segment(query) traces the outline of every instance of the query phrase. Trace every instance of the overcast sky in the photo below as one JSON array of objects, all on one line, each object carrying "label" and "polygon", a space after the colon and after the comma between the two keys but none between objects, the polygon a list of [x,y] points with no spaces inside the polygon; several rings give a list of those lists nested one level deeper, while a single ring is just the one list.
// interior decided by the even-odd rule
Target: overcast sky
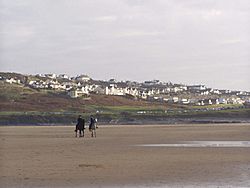
[{"label": "overcast sky", "polygon": [[39,73],[66,73],[72,76],[83,73],[88,75],[95,79],[104,79],[115,78],[119,80],[134,80],[139,81],[157,79],[164,81],[171,81],[175,83],[194,84],[204,84],[210,87],[224,89],[250,90],[250,0],[244,0],[0,0],[0,71],[8,71],[32,74]]}]

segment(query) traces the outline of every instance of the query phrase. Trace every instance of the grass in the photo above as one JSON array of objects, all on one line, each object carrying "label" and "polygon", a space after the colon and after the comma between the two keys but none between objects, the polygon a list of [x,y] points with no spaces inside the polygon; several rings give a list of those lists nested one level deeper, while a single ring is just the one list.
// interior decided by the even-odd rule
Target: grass
[{"label": "grass", "polygon": [[214,104],[212,105],[198,106],[190,106],[191,109],[202,109],[206,108],[210,109],[215,108],[239,108],[243,106],[242,104]]}]

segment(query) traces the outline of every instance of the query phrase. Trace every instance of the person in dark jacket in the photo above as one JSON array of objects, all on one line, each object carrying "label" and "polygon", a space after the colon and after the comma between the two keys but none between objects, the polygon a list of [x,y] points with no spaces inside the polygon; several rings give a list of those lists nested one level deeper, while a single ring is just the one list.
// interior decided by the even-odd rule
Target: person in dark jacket
[{"label": "person in dark jacket", "polygon": [[97,119],[95,118],[91,115],[90,118],[89,130],[91,133],[91,137],[96,137],[96,128],[98,128],[97,125]]},{"label": "person in dark jacket", "polygon": [[75,135],[77,138],[77,133],[79,130],[79,137],[84,137],[85,122],[85,121],[80,114],[79,117],[78,116],[75,132],[76,134]]}]

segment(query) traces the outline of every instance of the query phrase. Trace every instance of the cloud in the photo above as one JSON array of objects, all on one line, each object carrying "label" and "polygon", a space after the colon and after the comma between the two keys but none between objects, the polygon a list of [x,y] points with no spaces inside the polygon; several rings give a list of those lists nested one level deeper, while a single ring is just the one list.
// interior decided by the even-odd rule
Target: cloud
[{"label": "cloud", "polygon": [[94,19],[95,21],[104,22],[112,22],[117,20],[117,17],[115,16],[101,16],[99,17],[98,17]]},{"label": "cloud", "polygon": [[[216,84],[221,87],[228,83],[228,87],[235,88],[240,86],[234,84],[233,80],[243,80],[243,87],[250,88],[246,79],[247,69],[245,65],[249,64],[250,0],[218,0],[137,0],[83,0],[79,1],[57,0],[10,0],[0,0],[2,3],[0,9],[0,63],[4,64],[4,70],[15,70],[19,72],[32,73],[39,71],[51,72],[57,71],[60,66],[60,72],[67,71],[72,75],[82,70],[87,74],[98,75],[100,79],[104,77],[109,78],[114,73],[127,79],[137,79],[141,80],[160,77],[160,79],[176,81],[183,80],[188,83],[203,79],[204,84]],[[218,75],[218,82],[211,82],[211,74]],[[238,65],[238,73],[233,74],[235,69],[232,64]],[[224,81],[219,79],[220,74],[229,80]],[[130,69],[135,65],[144,69]],[[44,64],[42,71],[39,64]],[[186,70],[180,71],[181,66]],[[212,65],[210,69],[205,65]]]},{"label": "cloud", "polygon": [[2,42],[2,44],[1,46],[9,47],[13,46],[14,47],[23,43],[25,43],[31,40],[36,34],[36,33],[33,27],[32,26],[16,25],[10,25],[2,28],[0,32],[0,38]]},{"label": "cloud", "polygon": [[217,17],[221,16],[223,12],[221,10],[213,9],[209,9],[211,10],[201,11],[201,15],[204,19],[208,20],[213,19],[217,19]]},{"label": "cloud", "polygon": [[228,39],[223,41],[222,40],[221,44],[230,44],[228,45],[237,44],[243,42],[242,40],[238,39]]},{"label": "cloud", "polygon": [[128,31],[126,32],[121,32],[116,34],[117,37],[137,37],[152,36],[157,36],[162,34],[162,32],[158,32],[154,31],[151,32],[147,31]]}]

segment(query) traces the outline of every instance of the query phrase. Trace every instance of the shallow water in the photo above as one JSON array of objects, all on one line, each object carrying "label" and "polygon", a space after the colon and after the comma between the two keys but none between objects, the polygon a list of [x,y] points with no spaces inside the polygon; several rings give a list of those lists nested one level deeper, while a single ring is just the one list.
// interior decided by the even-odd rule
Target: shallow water
[{"label": "shallow water", "polygon": [[184,141],[186,142],[182,142],[167,144],[146,144],[136,145],[134,146],[149,147],[250,147],[250,141]]}]

